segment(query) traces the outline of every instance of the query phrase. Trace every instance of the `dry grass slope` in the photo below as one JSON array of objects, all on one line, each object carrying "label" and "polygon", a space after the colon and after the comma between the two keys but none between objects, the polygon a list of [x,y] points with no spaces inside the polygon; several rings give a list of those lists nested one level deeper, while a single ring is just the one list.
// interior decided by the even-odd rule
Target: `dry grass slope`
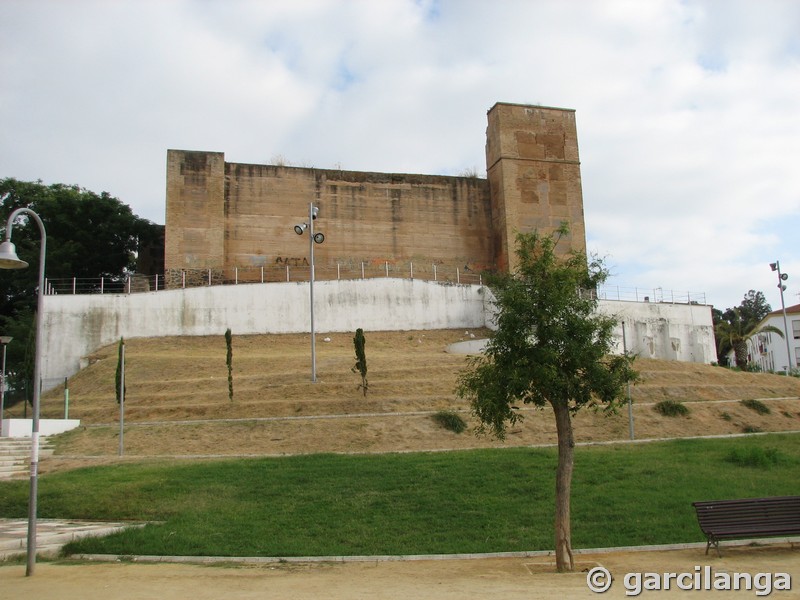
[{"label": "dry grass slope", "polygon": [[[445,353],[446,345],[486,333],[445,330],[418,332],[366,332],[370,390],[365,399],[357,388],[360,378],[350,370],[355,361],[351,334],[327,334],[317,336],[317,384],[310,382],[310,339],[308,335],[233,336],[234,400],[228,400],[224,336],[127,340],[125,456],[242,455],[285,454],[316,452],[379,452],[541,444],[555,442],[555,428],[549,411],[523,410],[525,421],[512,429],[504,442],[443,430],[431,419],[431,413],[443,409],[461,411],[468,418],[468,406],[453,394],[458,372],[467,365],[465,356]],[[746,428],[770,431],[800,430],[800,380],[777,375],[741,373],[707,365],[638,359],[640,381],[631,388],[637,438],[740,433]],[[118,448],[118,410],[113,389],[118,348],[113,344],[90,356],[91,365],[70,380],[70,417],[82,419],[82,428],[57,440],[57,453],[64,465],[85,456],[114,458]],[[628,439],[627,409],[607,417],[585,410],[575,421],[578,441]],[[651,404],[666,399],[685,402],[692,410],[687,418],[668,418],[655,413]],[[42,416],[63,417],[63,394],[57,390],[45,396],[42,406]],[[760,415],[739,403],[739,399],[762,398],[772,408],[770,415]],[[50,468],[58,467],[59,459],[51,459]]]}]

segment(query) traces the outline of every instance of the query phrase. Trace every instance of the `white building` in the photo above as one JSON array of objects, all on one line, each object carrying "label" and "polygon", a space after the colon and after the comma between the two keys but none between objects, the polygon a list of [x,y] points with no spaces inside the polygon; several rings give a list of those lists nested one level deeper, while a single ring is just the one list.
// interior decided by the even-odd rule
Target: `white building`
[{"label": "white building", "polygon": [[[759,366],[762,371],[783,371],[800,368],[800,324],[800,303],[786,308],[786,320],[784,325],[783,311],[779,309],[770,313],[761,321],[760,326],[773,326],[786,334],[785,338],[775,333],[761,333],[749,340],[748,345],[749,362]],[[787,357],[787,339],[790,353]]]}]

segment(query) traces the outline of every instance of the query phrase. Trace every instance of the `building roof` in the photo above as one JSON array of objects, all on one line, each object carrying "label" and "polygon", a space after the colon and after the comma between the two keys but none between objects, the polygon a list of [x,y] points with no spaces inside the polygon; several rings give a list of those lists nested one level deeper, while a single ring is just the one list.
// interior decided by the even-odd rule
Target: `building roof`
[{"label": "building roof", "polygon": [[[795,304],[797,305],[787,306],[785,310],[787,314],[800,314],[800,304]],[[784,313],[782,309],[778,309],[773,311],[767,315],[768,317],[775,316],[780,316]]]}]

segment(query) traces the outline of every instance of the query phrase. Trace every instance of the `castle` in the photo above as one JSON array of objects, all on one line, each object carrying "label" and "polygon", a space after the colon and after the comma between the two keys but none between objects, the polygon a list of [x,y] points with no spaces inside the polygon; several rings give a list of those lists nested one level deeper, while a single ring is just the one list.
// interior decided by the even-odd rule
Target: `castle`
[{"label": "castle", "polygon": [[309,202],[320,208],[316,225],[327,237],[315,252],[315,263],[323,279],[326,266],[375,262],[388,265],[413,262],[418,272],[437,264],[441,270],[459,268],[474,272],[512,269],[516,261],[514,247],[516,232],[550,232],[566,220],[570,226],[570,237],[562,248],[586,251],[585,230],[575,114],[573,110],[497,102],[488,112],[486,151],[487,178],[377,173],[267,165],[227,163],[222,152],[168,150],[167,161],[165,268],[168,285],[185,284],[186,272],[218,282],[234,280],[233,270],[244,273],[266,267],[268,275],[284,265],[308,265],[308,242],[291,234],[294,224],[308,217]]},{"label": "castle", "polygon": [[[572,110],[503,103],[489,109],[486,146],[487,178],[375,173],[265,165],[225,163],[223,153],[168,150],[164,269],[167,289],[156,278],[154,288],[135,289],[129,284],[126,293],[46,295],[44,309],[45,354],[42,367],[44,390],[55,386],[80,369],[89,353],[122,337],[221,335],[228,327],[236,334],[309,332],[310,309],[309,298],[310,248],[315,246],[316,298],[318,331],[447,329],[493,327],[492,302],[476,274],[486,270],[513,270],[517,259],[514,250],[516,232],[550,232],[567,221],[571,234],[558,245],[557,251],[586,250],[585,230],[575,116]],[[643,357],[700,362],[716,361],[711,307],[691,301],[626,301],[600,297],[597,309],[617,319],[616,352],[627,350]],[[308,220],[311,204],[320,208],[314,229],[325,234],[324,244],[312,245],[308,236],[294,235],[294,226]],[[381,264],[380,276],[365,276],[365,264]],[[472,279],[437,276],[438,271],[474,274]],[[340,277],[340,269],[361,265],[360,274]]]}]

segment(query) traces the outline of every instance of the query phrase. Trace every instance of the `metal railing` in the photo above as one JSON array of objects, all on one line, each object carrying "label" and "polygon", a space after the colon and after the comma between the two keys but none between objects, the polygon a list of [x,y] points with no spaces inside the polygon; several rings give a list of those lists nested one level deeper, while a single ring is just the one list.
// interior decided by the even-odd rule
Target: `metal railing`
[{"label": "metal railing", "polygon": [[[307,282],[310,278],[310,267],[306,264],[287,264],[259,267],[237,267],[222,269],[189,269],[175,270],[164,275],[147,276],[132,274],[124,278],[53,278],[46,280],[46,294],[51,295],[102,294],[124,294],[220,285],[234,285],[256,283],[293,282]],[[447,284],[483,284],[482,274],[465,267],[461,268],[434,264],[426,265],[412,262],[400,263],[370,261],[356,264],[350,263],[315,267],[315,280],[348,280],[382,278],[416,279]]]},{"label": "metal railing", "polygon": [[[126,294],[222,285],[235,285],[255,283],[292,282],[307,282],[310,278],[310,267],[306,264],[287,264],[258,267],[237,267],[222,269],[191,269],[175,270],[165,275],[148,276],[132,274],[124,278],[66,278],[46,280],[46,293],[50,295],[105,294]],[[367,261],[359,263],[342,263],[324,266],[315,265],[315,280],[351,280],[381,278],[395,278],[436,282],[446,285],[483,285],[483,275],[466,267],[409,262],[400,263],[385,261]],[[597,297],[602,300],[706,305],[705,292],[676,291],[652,288],[626,287],[615,285],[606,285],[597,289]]]}]

